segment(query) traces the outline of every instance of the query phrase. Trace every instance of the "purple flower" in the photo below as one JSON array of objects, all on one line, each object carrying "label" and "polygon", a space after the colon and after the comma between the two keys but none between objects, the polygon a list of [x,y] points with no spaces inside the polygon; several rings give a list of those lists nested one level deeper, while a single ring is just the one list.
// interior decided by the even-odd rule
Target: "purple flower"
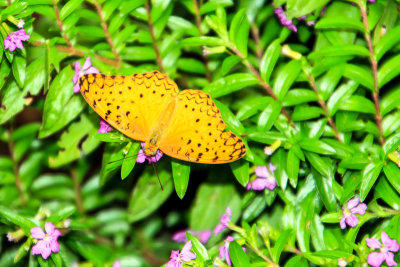
[{"label": "purple flower", "polygon": [[25,30],[23,29],[21,29],[15,32],[10,32],[4,41],[4,47],[5,49],[9,49],[10,51],[14,51],[16,48],[23,49],[23,46],[22,41],[27,41],[30,37],[30,35],[26,34]]},{"label": "purple flower", "polygon": [[340,221],[340,226],[341,230],[346,228],[346,224],[350,226],[351,227],[355,227],[358,223],[358,219],[356,215],[355,217],[355,214],[359,214],[361,215],[365,214],[366,208],[367,210],[367,205],[364,203],[359,203],[359,199],[360,198],[356,197],[352,199],[350,199],[347,203],[347,208],[343,207],[342,206],[343,214],[343,215]]},{"label": "purple flower", "polygon": [[[224,259],[224,257],[227,264],[227,265],[232,266],[232,264],[229,253],[229,246],[230,242],[234,241],[234,240],[231,236],[227,236],[227,237],[224,241],[224,245],[220,247],[219,248],[219,257],[220,259]],[[245,251],[246,251],[244,247],[241,248]]]},{"label": "purple flower", "polygon": [[82,67],[82,69],[79,62],[77,60],[74,65],[75,69],[75,73],[73,78],[74,88],[74,93],[78,93],[80,90],[79,84],[78,83],[80,76],[90,73],[99,73],[98,69],[92,66],[91,59],[90,57],[87,57]]},{"label": "purple flower", "polygon": [[297,28],[292,22],[292,20],[288,20],[286,15],[282,7],[282,5],[274,10],[274,12],[280,21],[281,24],[286,27],[290,30],[297,33]]},{"label": "purple flower", "polygon": [[158,149],[155,156],[147,156],[144,151],[144,148],[145,144],[143,141],[141,144],[142,149],[139,150],[138,155],[136,161],[138,163],[144,163],[147,159],[149,164],[154,163],[160,160],[163,155],[163,153],[159,150]]},{"label": "purple flower", "polygon": [[203,243],[203,244],[207,242],[211,236],[212,233],[211,230],[207,230],[199,232],[195,232],[190,230],[179,230],[173,234],[172,239],[173,240],[176,242],[183,243],[187,241],[186,233],[188,232],[189,233],[193,235],[198,237],[201,243]]},{"label": "purple flower", "polygon": [[255,171],[255,173],[257,177],[254,181],[248,183],[246,187],[247,190],[251,190],[249,189],[260,191],[265,189],[266,188],[269,190],[273,190],[277,185],[276,180],[273,173],[276,168],[275,166],[270,163],[269,164],[269,169],[265,166],[258,166]]},{"label": "purple flower", "polygon": [[182,262],[188,262],[196,258],[196,254],[190,251],[192,247],[191,241],[188,241],[184,246],[179,254],[179,250],[175,250],[171,251],[170,260],[165,266],[166,267],[180,267],[182,266]]},{"label": "purple flower", "polygon": [[109,124],[104,120],[101,117],[100,124],[100,128],[98,129],[98,133],[105,133],[109,132],[113,130]]},{"label": "purple flower", "polygon": [[399,249],[399,245],[396,239],[390,239],[388,235],[383,230],[381,234],[381,239],[383,244],[381,244],[379,240],[374,238],[366,238],[366,242],[368,247],[372,249],[380,249],[380,252],[371,252],[368,256],[367,263],[372,266],[377,267],[381,266],[384,260],[388,266],[395,266],[398,264],[394,260],[394,254],[391,252],[397,252]]},{"label": "purple flower", "polygon": [[55,228],[55,225],[50,222],[45,222],[45,228],[46,234],[41,227],[34,227],[30,230],[32,237],[39,241],[32,247],[32,255],[36,255],[41,254],[43,259],[47,259],[52,252],[57,253],[59,250],[59,245],[57,241],[58,237],[61,236],[61,232]]},{"label": "purple flower", "polygon": [[377,1],[375,0],[368,0],[369,3],[375,3]]},{"label": "purple flower", "polygon": [[216,235],[220,233],[220,232],[226,228],[227,228],[228,224],[230,221],[232,213],[230,208],[228,206],[226,209],[226,213],[222,215],[220,220],[220,224],[217,225],[214,230],[214,234]]}]

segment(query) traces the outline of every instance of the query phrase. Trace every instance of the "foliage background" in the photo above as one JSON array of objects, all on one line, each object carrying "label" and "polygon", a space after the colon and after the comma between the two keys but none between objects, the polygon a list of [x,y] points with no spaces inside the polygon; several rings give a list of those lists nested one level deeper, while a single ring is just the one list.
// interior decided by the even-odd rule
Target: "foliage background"
[{"label": "foliage background", "polygon": [[[385,230],[391,238],[400,239],[398,210],[400,201],[399,162],[400,124],[398,76],[400,72],[398,0],[380,0],[372,4],[364,1],[309,1],[303,0],[249,1],[213,0],[209,1],[175,0],[135,1],[31,0],[27,1],[1,1],[0,80],[0,150],[0,266],[70,266],[74,263],[84,266],[110,266],[119,259],[122,266],[159,266],[167,261],[171,250],[181,246],[170,239],[174,231],[184,228],[200,231],[214,228],[228,205],[233,211],[232,221],[243,227],[235,237],[240,244],[247,247],[246,255],[239,250],[231,251],[235,266],[245,266],[249,260],[255,266],[275,265],[290,266],[336,265],[339,257],[354,265],[364,264],[369,251],[364,239]],[[80,95],[73,93],[73,63],[78,60],[82,64],[87,56],[102,73],[127,75],[157,69],[169,75],[182,88],[198,88],[211,94],[230,129],[242,136],[249,148],[245,158],[231,164],[217,166],[185,163],[165,157],[156,165],[165,191],[161,191],[152,166],[137,164],[130,158],[110,164],[106,163],[137,153],[139,145],[116,133],[97,134],[99,119]],[[29,249],[32,244],[29,229],[50,220],[62,229],[61,250],[47,261],[32,255]],[[278,186],[275,190],[262,192],[245,191],[245,187],[257,166],[266,165],[273,162]],[[368,205],[368,210],[355,228],[340,230],[338,223],[342,215],[341,207],[355,195]],[[23,50],[5,51],[3,41],[9,31],[17,30],[12,19],[25,19],[25,29],[31,36]],[[213,265],[223,238],[222,234],[212,237],[205,248],[196,242],[198,266]],[[299,28],[296,33],[281,25],[273,11],[283,5],[287,16]],[[20,228],[26,236],[18,242],[8,242],[6,234]],[[264,155],[263,148],[274,144],[272,156]]]}]

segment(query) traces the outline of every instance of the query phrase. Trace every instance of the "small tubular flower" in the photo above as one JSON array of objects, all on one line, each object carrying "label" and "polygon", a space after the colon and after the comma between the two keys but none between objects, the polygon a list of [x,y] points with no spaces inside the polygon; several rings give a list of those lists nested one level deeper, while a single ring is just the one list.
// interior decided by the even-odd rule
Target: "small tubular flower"
[{"label": "small tubular flower", "polygon": [[216,235],[226,228],[227,228],[229,221],[230,223],[232,213],[230,208],[228,206],[226,209],[226,213],[222,215],[220,220],[220,224],[217,225],[214,230],[214,234],[216,234]]},{"label": "small tubular flower", "polygon": [[171,251],[170,260],[165,266],[168,267],[180,267],[182,266],[182,262],[188,262],[195,259],[196,258],[196,254],[190,251],[192,247],[191,241],[188,241],[184,246],[181,251],[180,253],[179,250],[175,250]]},{"label": "small tubular flower", "polygon": [[276,186],[277,185],[275,177],[273,173],[276,168],[275,166],[270,163],[269,165],[269,169],[265,166],[258,166],[255,171],[255,173],[257,177],[254,181],[248,183],[246,187],[247,190],[251,190],[250,189],[259,191],[263,190],[267,188],[269,190],[273,190]]},{"label": "small tubular flower", "polygon": [[[219,258],[221,259],[225,259],[227,265],[232,266],[232,264],[229,253],[229,246],[230,242],[234,241],[233,237],[229,236],[227,236],[227,237],[224,241],[224,245],[219,247]],[[241,248],[245,251],[246,251],[244,247]]]},{"label": "small tubular flower", "polygon": [[394,254],[391,252],[397,252],[399,249],[399,245],[396,239],[390,239],[386,232],[382,231],[381,236],[382,244],[378,239],[374,238],[366,238],[366,242],[368,247],[372,249],[379,249],[379,252],[372,252],[368,255],[367,262],[370,265],[374,267],[380,267],[385,260],[388,266],[395,266],[398,264],[394,260]]},{"label": "small tubular flower", "polygon": [[80,90],[79,83],[78,83],[80,76],[90,73],[99,73],[98,69],[92,66],[91,59],[90,57],[87,57],[82,67],[82,69],[79,62],[77,60],[74,65],[75,71],[75,73],[73,78],[74,88],[74,93],[78,93]]},{"label": "small tubular flower", "polygon": [[113,130],[111,126],[104,120],[101,118],[100,122],[100,126],[98,130],[98,133],[105,133],[109,132]]},{"label": "small tubular flower", "polygon": [[199,238],[200,242],[204,244],[205,243],[208,241],[211,236],[212,233],[211,230],[207,230],[199,232],[191,231],[192,230],[187,230],[183,229],[185,230],[180,230],[174,233],[172,237],[172,240],[176,242],[182,243],[187,241],[186,233],[188,232],[189,233]]},{"label": "small tubular flower", "polygon": [[34,227],[30,230],[32,237],[39,241],[32,247],[32,255],[36,255],[41,254],[42,258],[46,259],[50,256],[52,252],[57,253],[59,250],[59,245],[57,240],[60,235],[61,237],[61,232],[55,228],[55,225],[50,222],[45,222],[45,233],[42,228],[38,227]]},{"label": "small tubular flower", "polygon": [[30,37],[30,35],[26,34],[25,30],[23,29],[21,29],[15,32],[10,32],[4,41],[4,47],[5,49],[9,49],[10,51],[14,51],[16,48],[23,49],[23,46],[22,41],[27,41]]},{"label": "small tubular flower", "polygon": [[358,214],[362,215],[365,214],[367,207],[368,206],[364,203],[359,203],[359,199],[360,198],[356,197],[349,200],[346,207],[342,207],[343,215],[340,221],[340,226],[341,230],[346,228],[346,224],[350,226],[351,227],[355,227],[358,223],[358,219],[356,215],[354,214]]},{"label": "small tubular flower", "polygon": [[145,144],[143,141],[141,144],[142,149],[139,150],[136,161],[138,163],[144,163],[147,159],[149,164],[154,163],[160,160],[163,155],[163,154],[159,149],[157,152],[155,156],[147,156],[144,151],[144,148]]}]

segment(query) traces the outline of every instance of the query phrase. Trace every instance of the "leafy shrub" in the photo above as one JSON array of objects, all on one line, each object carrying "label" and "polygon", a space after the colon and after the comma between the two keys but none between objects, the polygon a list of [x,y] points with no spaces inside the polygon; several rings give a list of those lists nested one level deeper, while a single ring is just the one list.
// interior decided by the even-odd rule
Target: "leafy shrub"
[{"label": "leafy shrub", "polygon": [[[159,266],[167,262],[172,251],[170,264],[197,266],[250,266],[350,266],[393,264],[397,259],[399,232],[400,155],[398,149],[400,142],[400,89],[398,85],[400,70],[399,48],[398,1],[391,0],[313,1],[284,1],[179,0],[55,1],[45,0],[10,1],[1,2],[0,125],[0,199],[1,247],[0,266]],[[98,133],[100,118],[76,91],[78,76],[97,70],[102,73],[127,75],[158,70],[175,80],[180,88],[198,88],[211,95],[228,127],[246,143],[247,153],[244,158],[229,164],[215,165],[188,163],[165,156],[153,166],[135,162],[141,144],[115,131]],[[175,231],[174,240],[186,242],[184,246],[170,239]]]}]

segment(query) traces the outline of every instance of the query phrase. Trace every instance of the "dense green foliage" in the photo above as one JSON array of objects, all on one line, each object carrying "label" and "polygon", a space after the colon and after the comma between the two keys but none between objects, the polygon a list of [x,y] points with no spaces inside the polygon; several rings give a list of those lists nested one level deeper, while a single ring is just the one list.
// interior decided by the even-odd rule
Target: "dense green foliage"
[{"label": "dense green foliage", "polygon": [[[228,228],[202,245],[193,235],[188,234],[196,254],[193,266],[225,266],[226,259],[218,259],[218,248],[229,233],[236,240],[228,247],[233,266],[323,266],[337,266],[339,260],[353,266],[366,265],[368,254],[373,250],[367,247],[365,239],[386,232],[393,239],[400,240],[399,222],[400,188],[400,114],[399,57],[400,27],[397,0],[383,0],[368,4],[365,0],[340,1],[277,0],[273,3],[265,0],[155,0],[71,1],[41,0],[9,1],[0,2],[0,152],[0,266],[73,266],[112,266],[116,260],[123,266],[160,266],[168,261],[171,250],[181,249],[182,245],[170,240],[175,230],[186,229],[196,231],[213,230],[228,206],[233,212]],[[195,88],[211,94],[229,128],[245,141],[248,153],[242,160],[222,165],[190,164],[164,156],[155,166],[134,163],[140,144],[116,132],[97,133],[100,119],[80,95],[73,92],[74,62],[82,64],[88,56],[101,73],[126,75],[155,70],[165,73],[178,83],[179,89]],[[33,238],[29,229],[35,226],[43,227],[45,222],[52,222],[63,234],[59,238],[60,250],[45,260],[39,255],[32,255]],[[275,166],[276,189],[262,191],[246,190],[246,185],[254,180],[256,166],[268,166],[269,162]],[[339,222],[343,215],[342,208],[354,196],[369,207],[355,227],[340,228]],[[20,18],[25,21],[24,30],[31,36],[22,49],[5,49],[4,41],[9,34],[18,30]],[[279,17],[273,11],[281,5],[283,9]],[[285,17],[290,25],[291,29],[280,24]],[[162,191],[156,175],[156,170],[163,186]]]}]

